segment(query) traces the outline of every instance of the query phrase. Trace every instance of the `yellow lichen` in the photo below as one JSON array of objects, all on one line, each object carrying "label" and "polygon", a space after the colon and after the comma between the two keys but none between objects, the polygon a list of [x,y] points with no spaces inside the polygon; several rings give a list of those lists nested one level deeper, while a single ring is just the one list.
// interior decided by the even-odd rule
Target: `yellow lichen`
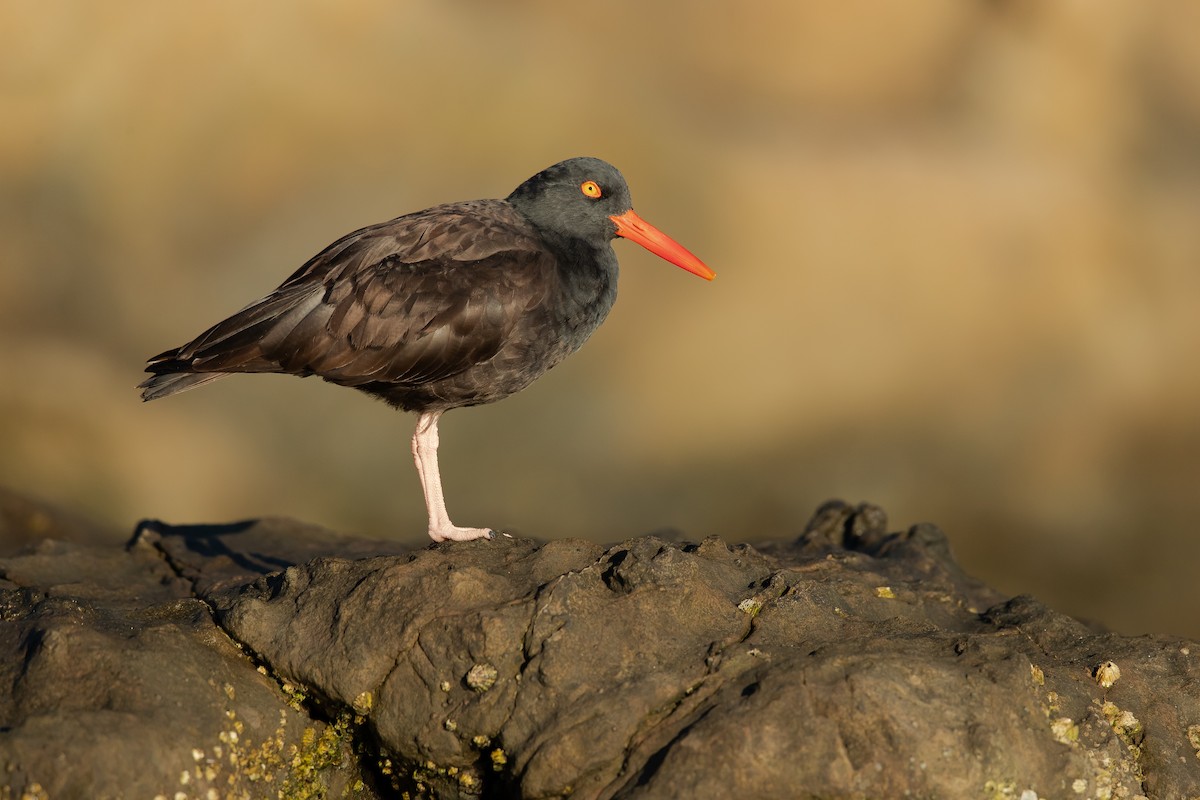
[{"label": "yellow lichen", "polygon": [[1197,758],[1200,758],[1200,724],[1194,724],[1187,727],[1186,735],[1189,743],[1196,752]]},{"label": "yellow lichen", "polygon": [[1039,667],[1031,663],[1030,666],[1031,678],[1034,683],[1039,686],[1045,686],[1045,678],[1044,671]]},{"label": "yellow lichen", "polygon": [[1076,743],[1079,737],[1079,727],[1070,717],[1061,717],[1051,721],[1051,733],[1055,740],[1063,744],[1070,745]]},{"label": "yellow lichen", "polygon": [[[212,800],[266,796],[298,800],[335,800],[328,793],[328,775],[323,773],[332,768],[355,768],[354,715],[348,709],[320,729],[306,727],[299,737],[299,744],[287,744],[286,735],[287,713],[281,714],[279,727],[257,744],[253,742],[255,731],[240,720],[236,709],[227,709],[226,717],[230,724],[218,733],[219,743],[207,748],[189,747],[194,767],[178,772],[177,790],[153,796],[153,800]],[[0,800],[50,800],[40,783],[31,782],[22,791],[0,785]],[[452,768],[440,772],[454,777],[464,789],[478,791],[478,777]],[[339,797],[345,800],[362,797],[367,790],[362,780],[355,780],[346,785]],[[237,695],[231,685],[210,681],[209,685],[231,699]]]},{"label": "yellow lichen", "polygon": [[[192,773],[181,774],[181,783],[188,786],[190,798],[226,797],[239,798],[266,794],[290,800],[314,800],[328,798],[326,771],[352,765],[355,754],[353,744],[354,714],[346,709],[331,722],[319,727],[308,725],[289,744],[287,734],[288,713],[281,709],[278,727],[259,742],[254,741],[254,731],[240,720],[235,708],[226,710],[228,725],[218,735],[221,744],[214,744],[209,751],[194,747],[192,753],[196,766]],[[362,782],[344,789],[343,798],[360,797],[364,789]],[[227,697],[236,695],[226,683],[221,687]],[[250,789],[252,784],[259,784],[259,788]]]},{"label": "yellow lichen", "polygon": [[755,598],[748,598],[741,601],[737,606],[738,610],[752,617],[756,616],[762,608],[762,602]]},{"label": "yellow lichen", "polygon": [[352,707],[357,714],[366,715],[373,709],[373,694],[369,691],[364,691],[358,695],[352,703]]},{"label": "yellow lichen", "polygon": [[1130,711],[1120,709],[1115,703],[1105,702],[1101,707],[1101,711],[1105,718],[1117,733],[1125,738],[1136,737],[1142,733],[1142,725]]},{"label": "yellow lichen", "polygon": [[894,599],[896,596],[891,587],[885,585],[883,586],[879,586],[875,588],[875,593],[877,597],[887,599]]},{"label": "yellow lichen", "polygon": [[984,791],[987,797],[993,800],[1005,800],[1015,797],[1016,788],[1015,784],[1009,781],[1000,781],[988,780],[984,785]]}]

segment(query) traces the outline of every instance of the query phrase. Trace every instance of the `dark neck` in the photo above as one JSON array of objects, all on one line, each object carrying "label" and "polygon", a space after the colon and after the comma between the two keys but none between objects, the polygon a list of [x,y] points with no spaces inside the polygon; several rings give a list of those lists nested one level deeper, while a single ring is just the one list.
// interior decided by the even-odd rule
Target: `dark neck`
[{"label": "dark neck", "polygon": [[616,299],[618,274],[618,263],[612,248],[606,244],[598,249],[576,239],[565,243],[546,239],[546,243],[555,252],[557,263],[559,302],[555,304],[579,344],[601,324],[611,309]]}]

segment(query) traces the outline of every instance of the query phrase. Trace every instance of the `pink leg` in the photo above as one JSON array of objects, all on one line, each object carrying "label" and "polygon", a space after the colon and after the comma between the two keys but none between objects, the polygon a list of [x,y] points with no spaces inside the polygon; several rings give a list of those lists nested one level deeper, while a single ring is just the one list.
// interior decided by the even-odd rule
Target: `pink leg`
[{"label": "pink leg", "polygon": [[488,528],[466,528],[455,526],[449,518],[443,494],[437,457],[438,439],[438,421],[442,412],[426,412],[419,415],[412,441],[412,451],[423,489],[429,517],[428,535],[436,542],[449,540],[466,541],[481,538],[494,538],[494,533]]}]

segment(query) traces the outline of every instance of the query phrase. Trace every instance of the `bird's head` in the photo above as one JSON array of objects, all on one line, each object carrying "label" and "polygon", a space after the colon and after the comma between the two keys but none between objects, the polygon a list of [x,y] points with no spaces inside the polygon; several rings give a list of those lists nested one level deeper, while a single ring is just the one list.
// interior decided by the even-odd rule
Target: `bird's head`
[{"label": "bird's head", "polygon": [[618,237],[630,239],[671,263],[708,280],[716,274],[695,256],[668,236],[646,222],[633,211],[630,192],[622,175],[615,167],[597,158],[578,157],[555,164],[522,183],[507,199],[545,234],[566,239],[578,239],[599,247]]}]

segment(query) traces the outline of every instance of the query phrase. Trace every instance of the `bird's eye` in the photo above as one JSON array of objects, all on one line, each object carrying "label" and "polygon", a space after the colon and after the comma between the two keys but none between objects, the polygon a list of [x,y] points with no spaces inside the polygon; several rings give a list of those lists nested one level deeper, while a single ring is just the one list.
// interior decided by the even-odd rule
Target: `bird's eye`
[{"label": "bird's eye", "polygon": [[582,183],[580,188],[584,195],[592,199],[599,199],[602,195],[602,191],[599,185],[595,181],[589,180]]}]

